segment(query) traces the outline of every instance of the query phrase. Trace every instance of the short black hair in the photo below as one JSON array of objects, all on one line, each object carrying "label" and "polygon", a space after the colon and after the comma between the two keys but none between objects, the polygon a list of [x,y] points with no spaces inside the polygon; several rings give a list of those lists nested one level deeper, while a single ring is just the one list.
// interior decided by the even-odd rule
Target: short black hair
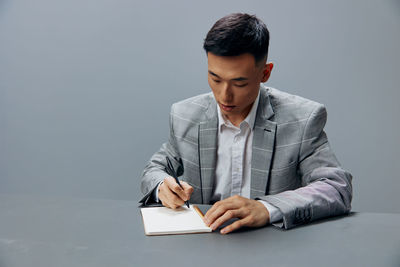
[{"label": "short black hair", "polygon": [[254,15],[252,15],[241,13],[233,13],[218,20],[209,31],[204,41],[203,47],[207,53],[210,52],[219,56],[237,56],[245,53],[249,53],[254,56],[256,64],[268,56],[269,39],[269,32],[266,25]]}]

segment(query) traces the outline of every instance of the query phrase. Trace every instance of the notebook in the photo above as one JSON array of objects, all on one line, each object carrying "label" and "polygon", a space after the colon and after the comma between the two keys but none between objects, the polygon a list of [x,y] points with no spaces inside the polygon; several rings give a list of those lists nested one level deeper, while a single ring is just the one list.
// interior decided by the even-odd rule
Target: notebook
[{"label": "notebook", "polygon": [[190,208],[183,206],[179,208],[174,210],[169,208],[163,207],[155,207],[141,208],[141,212],[146,236],[147,235],[164,235],[177,234],[200,233],[210,232],[213,230],[211,228],[206,226],[202,219],[203,214],[202,213],[197,206],[191,205]]}]

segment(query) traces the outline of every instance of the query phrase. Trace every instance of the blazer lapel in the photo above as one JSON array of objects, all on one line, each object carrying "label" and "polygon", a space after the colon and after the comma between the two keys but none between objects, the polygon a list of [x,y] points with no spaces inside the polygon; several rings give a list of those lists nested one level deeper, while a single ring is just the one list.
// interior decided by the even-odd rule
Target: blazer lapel
[{"label": "blazer lapel", "polygon": [[212,100],[206,113],[207,121],[200,122],[199,127],[199,145],[198,152],[199,150],[200,172],[200,176],[202,188],[201,197],[203,204],[207,204],[210,202],[215,176],[216,161],[218,132],[218,128],[217,105]]},{"label": "blazer lapel", "polygon": [[274,114],[267,90],[261,86],[260,91],[260,101],[258,106],[254,128],[253,141],[252,148],[251,181],[250,198],[253,199],[258,196],[266,194],[267,190],[268,180],[270,176],[270,169],[274,151],[276,131],[276,122],[271,121],[269,120]]}]

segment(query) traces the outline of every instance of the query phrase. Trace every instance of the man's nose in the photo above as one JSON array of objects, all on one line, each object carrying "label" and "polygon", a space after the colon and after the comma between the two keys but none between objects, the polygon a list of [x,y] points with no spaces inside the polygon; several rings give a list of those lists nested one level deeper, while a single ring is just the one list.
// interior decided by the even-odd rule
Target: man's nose
[{"label": "man's nose", "polygon": [[231,85],[228,83],[224,83],[222,90],[222,94],[221,95],[223,100],[225,104],[229,104],[232,100],[233,98],[233,94]]}]

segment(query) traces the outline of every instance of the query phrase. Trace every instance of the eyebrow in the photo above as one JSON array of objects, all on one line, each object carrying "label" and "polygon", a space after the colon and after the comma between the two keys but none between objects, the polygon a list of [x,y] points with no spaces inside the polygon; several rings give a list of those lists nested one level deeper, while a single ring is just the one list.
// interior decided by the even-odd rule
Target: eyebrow
[{"label": "eyebrow", "polygon": [[[230,80],[237,81],[245,81],[249,79],[245,77],[236,77],[238,78],[234,78]],[[208,71],[210,75],[211,73],[211,75],[216,77],[217,78],[221,79],[222,78],[213,72],[209,70]]]}]

